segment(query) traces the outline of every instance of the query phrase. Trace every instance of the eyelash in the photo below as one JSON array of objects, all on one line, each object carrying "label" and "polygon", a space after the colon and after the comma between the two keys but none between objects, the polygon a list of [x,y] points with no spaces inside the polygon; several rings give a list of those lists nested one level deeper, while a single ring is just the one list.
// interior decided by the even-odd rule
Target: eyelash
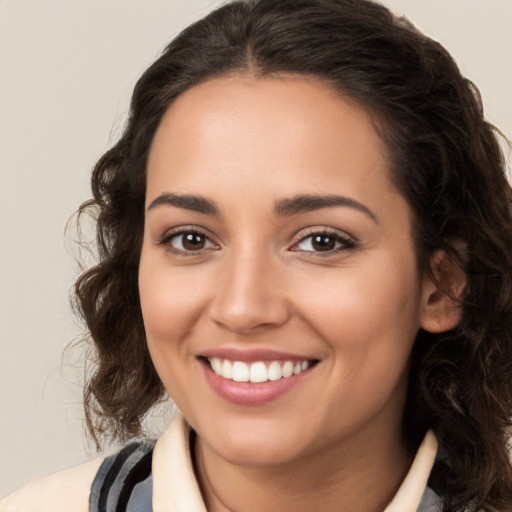
[{"label": "eyelash", "polygon": [[182,228],[176,228],[176,229],[166,233],[158,242],[159,245],[165,247],[166,250],[174,255],[182,257],[188,257],[198,255],[202,249],[189,251],[175,248],[171,245],[172,240],[177,237],[187,235],[196,235],[200,236],[209,241],[214,245],[211,241],[209,236],[203,231],[195,227],[194,228],[190,227],[184,227]]},{"label": "eyelash", "polygon": [[[327,257],[345,251],[349,251],[355,249],[357,245],[354,239],[340,235],[338,232],[327,229],[318,229],[310,228],[307,233],[298,240],[289,250],[297,252],[309,253],[319,257]],[[202,248],[198,250],[187,250],[174,248],[171,243],[174,238],[185,235],[197,235],[207,240],[216,247],[219,247],[210,240],[209,236],[203,231],[195,227],[191,228],[183,227],[185,228],[178,228],[167,233],[159,240],[158,244],[174,255],[182,257],[188,257],[197,255],[206,248]],[[333,239],[336,244],[340,244],[340,246],[328,251],[311,251],[296,249],[292,248],[316,235],[327,237]]]},{"label": "eyelash", "polygon": [[339,232],[327,229],[323,229],[309,228],[304,236],[303,236],[291,247],[294,247],[308,239],[317,236],[327,237],[333,239],[335,243],[340,244],[340,246],[331,250],[325,251],[302,251],[299,249],[291,249],[289,250],[300,252],[311,253],[315,255],[315,257],[328,257],[345,251],[349,251],[355,249],[357,244],[355,240],[347,236],[343,236]]}]

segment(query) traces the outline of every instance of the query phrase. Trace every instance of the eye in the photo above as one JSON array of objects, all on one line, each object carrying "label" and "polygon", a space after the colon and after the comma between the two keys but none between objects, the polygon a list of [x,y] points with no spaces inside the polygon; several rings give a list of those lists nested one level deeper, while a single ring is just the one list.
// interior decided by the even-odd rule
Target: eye
[{"label": "eye", "polygon": [[169,233],[160,241],[160,245],[163,245],[173,252],[178,253],[197,252],[206,249],[216,249],[219,247],[211,241],[204,233],[196,230],[182,230],[180,231],[176,231]]},{"label": "eye", "polygon": [[355,246],[354,241],[337,233],[324,231],[322,232],[314,232],[303,238],[292,247],[291,250],[298,251],[322,253],[333,253],[354,248]]}]

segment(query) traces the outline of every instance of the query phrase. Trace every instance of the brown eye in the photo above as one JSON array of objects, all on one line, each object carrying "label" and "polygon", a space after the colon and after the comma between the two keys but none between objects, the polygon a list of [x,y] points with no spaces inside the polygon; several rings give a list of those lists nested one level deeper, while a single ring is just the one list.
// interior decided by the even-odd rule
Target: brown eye
[{"label": "brown eye", "polygon": [[340,251],[355,248],[355,243],[350,239],[344,237],[336,233],[324,232],[317,232],[305,237],[296,244],[291,250],[306,252],[317,253],[336,253]]},{"label": "brown eye", "polygon": [[326,251],[333,250],[336,246],[336,240],[332,237],[328,235],[323,234],[321,235],[316,235],[312,237],[311,244],[314,250],[319,251]]},{"label": "brown eye", "polygon": [[204,248],[205,244],[205,237],[198,233],[190,233],[182,235],[182,244],[184,249],[189,250],[198,250]]},{"label": "brown eye", "polygon": [[193,231],[186,231],[173,234],[165,238],[162,242],[163,245],[167,245],[178,252],[189,252],[200,251],[204,249],[215,248],[216,246],[211,242],[207,236],[199,232]]}]

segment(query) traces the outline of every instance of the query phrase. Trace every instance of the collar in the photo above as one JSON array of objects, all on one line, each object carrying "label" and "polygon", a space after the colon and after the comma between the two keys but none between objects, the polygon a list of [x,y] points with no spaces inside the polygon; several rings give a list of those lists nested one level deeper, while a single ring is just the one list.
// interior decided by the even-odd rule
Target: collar
[{"label": "collar", "polygon": [[[195,475],[190,448],[190,435],[191,429],[181,414],[171,423],[169,428],[157,442],[154,449],[152,466],[153,482],[153,512],[163,512],[171,510],[175,512],[207,512],[201,494]],[[437,453],[438,443],[436,438],[432,431],[428,431],[416,454],[410,469],[395,496],[384,512],[409,512],[417,510],[426,488],[428,479]]]},{"label": "collar", "polygon": [[418,510],[421,501],[427,485],[428,479],[435,461],[438,447],[438,442],[433,432],[430,429],[426,434],[416,454],[408,473],[394,497],[384,512],[409,512]]}]

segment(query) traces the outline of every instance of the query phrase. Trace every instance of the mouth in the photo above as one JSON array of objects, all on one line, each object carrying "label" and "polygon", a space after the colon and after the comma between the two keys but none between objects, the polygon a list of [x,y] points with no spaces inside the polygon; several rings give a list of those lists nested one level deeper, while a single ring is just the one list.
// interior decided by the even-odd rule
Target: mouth
[{"label": "mouth", "polygon": [[292,355],[280,352],[263,350],[246,350],[216,349],[197,356],[197,360],[201,368],[206,381],[214,392],[222,399],[235,405],[250,406],[260,406],[278,399],[302,387],[304,383],[314,371],[315,367],[321,362],[317,359],[309,359],[305,356]]},{"label": "mouth", "polygon": [[294,360],[277,360],[248,362],[216,357],[201,357],[200,359],[208,366],[210,370],[218,376],[234,382],[259,384],[271,381],[277,381],[301,374],[316,365],[319,361],[314,359]]}]

